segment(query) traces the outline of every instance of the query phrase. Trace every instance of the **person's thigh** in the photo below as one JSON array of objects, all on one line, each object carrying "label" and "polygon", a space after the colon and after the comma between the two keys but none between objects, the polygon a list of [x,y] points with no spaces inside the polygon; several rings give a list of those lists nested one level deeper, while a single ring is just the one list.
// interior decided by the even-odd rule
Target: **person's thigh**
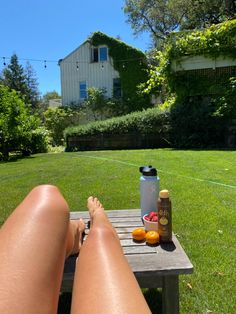
[{"label": "person's thigh", "polygon": [[67,238],[69,222],[69,216],[68,205],[56,187],[48,185],[42,185],[32,190],[28,195],[9,217],[0,230],[0,314],[22,313],[26,314],[39,313],[56,313],[62,275],[66,251]]}]

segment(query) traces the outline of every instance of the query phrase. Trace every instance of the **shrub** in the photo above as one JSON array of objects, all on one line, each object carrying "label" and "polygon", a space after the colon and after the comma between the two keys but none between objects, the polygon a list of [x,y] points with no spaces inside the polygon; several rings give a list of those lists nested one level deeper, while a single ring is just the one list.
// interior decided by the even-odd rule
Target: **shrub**
[{"label": "shrub", "polygon": [[29,145],[29,149],[30,149],[32,153],[44,153],[48,151],[49,139],[49,133],[46,129],[45,127],[38,127],[38,128],[32,131]]},{"label": "shrub", "polygon": [[0,85],[0,151],[3,159],[8,160],[10,151],[18,150],[25,151],[31,151],[32,142],[31,141],[33,131],[38,128],[40,124],[39,118],[31,114],[23,101],[19,96],[17,92],[6,87]]},{"label": "shrub", "polygon": [[210,97],[194,96],[196,97],[187,97],[178,102],[178,101],[172,106],[171,111],[171,141],[175,147],[182,148],[198,148],[209,147],[224,146],[224,140],[225,122],[224,118],[215,115],[215,106]]},{"label": "shrub", "polygon": [[78,110],[69,108],[70,107],[61,107],[57,108],[51,108],[47,109],[44,113],[45,125],[48,131],[51,138],[51,144],[54,146],[59,146],[63,144],[63,132],[66,127],[73,125],[78,124],[80,118],[80,114]]},{"label": "shrub", "polygon": [[127,133],[136,132],[140,134],[146,134],[153,133],[162,134],[168,137],[169,127],[169,110],[161,110],[157,108],[152,108],[140,112],[136,112],[119,117],[113,118],[107,120],[101,121],[97,121],[86,125],[69,128],[66,129],[64,133],[66,138],[69,136],[81,136],[85,135],[106,134],[123,134]]}]

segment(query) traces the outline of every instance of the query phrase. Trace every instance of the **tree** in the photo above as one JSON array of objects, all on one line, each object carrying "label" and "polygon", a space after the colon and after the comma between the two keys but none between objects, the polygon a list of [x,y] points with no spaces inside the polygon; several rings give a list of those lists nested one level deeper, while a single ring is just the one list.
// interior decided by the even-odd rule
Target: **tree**
[{"label": "tree", "polygon": [[160,45],[160,41],[164,40],[168,34],[176,30],[185,29],[191,29],[200,28],[219,23],[226,20],[234,18],[236,13],[236,0],[230,0],[168,0],[126,0],[125,2],[124,11],[128,18],[127,22],[131,25],[136,35],[145,32],[150,33],[154,47]]},{"label": "tree", "polygon": [[29,150],[32,143],[32,137],[33,133],[40,125],[40,120],[35,116],[31,114],[23,101],[15,90],[11,90],[7,87],[0,85],[0,152],[4,160],[8,159],[10,151],[18,149],[23,150]]},{"label": "tree", "polygon": [[106,90],[104,89],[92,87],[90,89],[89,87],[87,92],[88,94],[87,98],[82,105],[84,109],[88,109],[92,112],[94,119],[94,120],[103,119],[105,114],[107,110],[107,99],[105,95],[106,94]]},{"label": "tree", "polygon": [[28,106],[29,104],[33,110],[33,111],[37,108],[39,100],[39,95],[37,79],[36,80],[35,72],[29,62],[27,62],[25,69],[19,64],[17,55],[13,54],[10,61],[10,64],[3,70],[2,75],[1,84],[9,87],[9,88],[20,92],[22,98]]},{"label": "tree", "polygon": [[49,104],[49,101],[53,99],[61,99],[61,96],[54,90],[50,92],[47,92],[43,95],[42,100],[43,106],[46,108],[48,108]]},{"label": "tree", "polygon": [[10,60],[10,64],[3,70],[2,75],[3,73],[2,81],[3,85],[7,86],[11,89],[12,89],[21,93],[22,97],[28,94],[28,89],[26,81],[26,77],[25,72],[23,67],[19,64],[17,55],[13,54]]},{"label": "tree", "polygon": [[185,5],[182,10],[179,7],[181,1],[177,0],[169,0],[171,1],[161,0],[158,1],[154,0],[126,0],[124,10],[128,17],[128,23],[130,23],[135,35],[137,35],[143,32],[147,32],[151,35],[154,45],[157,46],[158,42],[164,40],[169,33],[177,29],[185,12]]},{"label": "tree", "polygon": [[188,9],[187,13],[185,17],[181,22],[181,29],[188,29],[205,28],[210,26],[214,24],[218,24],[224,21],[234,18],[236,13],[235,6],[235,0],[192,0],[189,2]]},{"label": "tree", "polygon": [[27,62],[26,65],[25,70],[25,74],[27,89],[28,89],[27,92],[26,98],[27,97],[26,101],[30,103],[33,110],[35,110],[38,108],[39,104],[39,95],[38,84],[35,71],[29,62]]},{"label": "tree", "polygon": [[51,138],[51,143],[53,146],[62,145],[64,140],[63,137],[63,133],[64,129],[70,126],[77,125],[79,124],[79,122],[81,115],[79,111],[78,110],[74,110],[68,107],[59,107],[57,108],[49,108],[43,113],[45,122],[45,125],[50,134]]}]

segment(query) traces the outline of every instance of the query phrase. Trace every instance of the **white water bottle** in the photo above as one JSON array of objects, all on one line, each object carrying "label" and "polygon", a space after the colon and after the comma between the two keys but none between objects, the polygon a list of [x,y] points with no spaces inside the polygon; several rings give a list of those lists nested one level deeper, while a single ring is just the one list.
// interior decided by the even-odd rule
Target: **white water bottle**
[{"label": "white water bottle", "polygon": [[143,166],[145,167],[140,167],[139,170],[142,174],[140,178],[140,201],[141,213],[141,217],[142,219],[144,215],[148,214],[152,211],[157,212],[157,201],[159,193],[160,187],[160,179],[157,175],[157,170],[151,166]]}]

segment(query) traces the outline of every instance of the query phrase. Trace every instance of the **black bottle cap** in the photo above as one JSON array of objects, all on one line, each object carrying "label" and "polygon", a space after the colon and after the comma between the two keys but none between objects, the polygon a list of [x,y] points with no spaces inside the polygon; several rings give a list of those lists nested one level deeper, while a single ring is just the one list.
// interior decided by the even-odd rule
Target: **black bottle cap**
[{"label": "black bottle cap", "polygon": [[156,168],[155,168],[151,166],[142,166],[144,167],[140,167],[139,170],[144,176],[155,176],[157,175],[157,171]]}]

